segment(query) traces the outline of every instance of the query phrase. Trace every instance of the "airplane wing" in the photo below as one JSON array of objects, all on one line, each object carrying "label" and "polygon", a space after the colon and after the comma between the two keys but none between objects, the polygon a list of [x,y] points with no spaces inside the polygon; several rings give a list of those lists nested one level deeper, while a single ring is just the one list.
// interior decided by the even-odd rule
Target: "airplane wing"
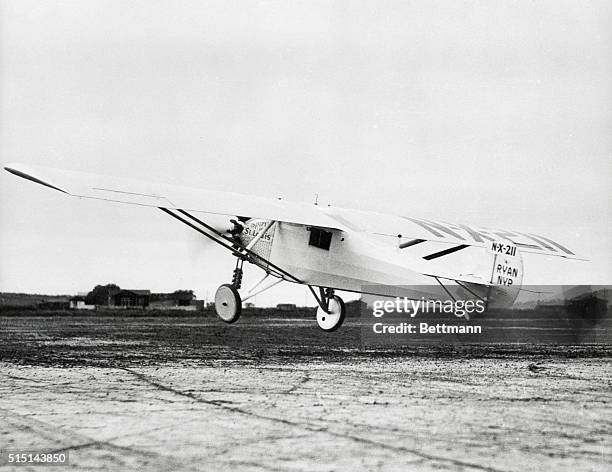
[{"label": "airplane wing", "polygon": [[489,228],[435,221],[421,218],[391,215],[359,210],[332,208],[328,213],[340,223],[354,231],[380,235],[395,238],[399,247],[404,250],[427,260],[433,260],[463,249],[467,247],[475,247],[490,248],[492,243],[502,243],[514,245],[523,253],[530,253],[574,259],[582,259],[567,247],[547,237],[523,231],[512,231],[501,229]]},{"label": "airplane wing", "polygon": [[345,226],[330,217],[320,208],[312,204],[298,203],[272,198],[258,197],[231,192],[207,190],[140,181],[141,180],[113,177],[87,173],[61,170],[40,166],[28,166],[21,164],[10,164],[5,166],[5,170],[15,175],[72,196],[160,208],[177,209],[188,211],[233,216],[243,216],[341,230],[346,230]]},{"label": "airplane wing", "polygon": [[531,233],[479,228],[462,224],[452,224],[405,216],[398,216],[358,210],[319,207],[315,205],[241,194],[233,192],[206,190],[80,172],[68,171],[39,166],[28,166],[21,164],[5,165],[5,170],[20,177],[73,196],[146,206],[232,216],[243,216],[338,230],[393,237],[401,249],[411,252],[427,261],[440,258],[466,247],[487,247],[493,242],[504,241],[517,246],[520,251],[567,258],[580,259],[571,250],[551,239]]}]

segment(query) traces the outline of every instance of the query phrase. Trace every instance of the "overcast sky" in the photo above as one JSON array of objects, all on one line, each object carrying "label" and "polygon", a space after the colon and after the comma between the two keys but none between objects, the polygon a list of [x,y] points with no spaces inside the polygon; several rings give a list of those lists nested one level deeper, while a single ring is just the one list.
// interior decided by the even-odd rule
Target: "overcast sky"
[{"label": "overcast sky", "polygon": [[[343,206],[529,231],[546,235],[591,259],[591,263],[529,257],[525,260],[526,283],[612,283],[612,6],[611,2],[509,1],[349,1],[345,2],[111,1],[18,1],[0,1],[0,158],[3,164],[12,161],[157,181],[305,201],[319,200]],[[154,291],[193,289],[202,298],[230,279],[234,260],[219,249],[208,246],[188,228],[151,209],[71,198],[4,173],[0,177],[0,290],[54,293],[89,291],[95,284],[113,282],[125,288],[148,288]],[[311,301],[302,287],[283,288],[282,284],[256,300],[260,304]],[[246,278],[259,277],[256,268]]]}]

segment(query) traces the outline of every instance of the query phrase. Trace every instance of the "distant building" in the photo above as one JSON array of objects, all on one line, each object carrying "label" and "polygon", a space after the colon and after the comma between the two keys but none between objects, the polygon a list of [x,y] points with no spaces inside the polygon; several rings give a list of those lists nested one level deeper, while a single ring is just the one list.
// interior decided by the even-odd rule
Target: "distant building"
[{"label": "distant building", "polygon": [[567,310],[571,315],[585,319],[597,321],[606,317],[608,312],[608,301],[604,298],[599,296],[595,293],[589,293],[574,298],[566,302]]},{"label": "distant building", "polygon": [[118,293],[113,296],[113,302],[115,307],[136,308],[145,308],[149,306],[150,302],[151,294],[150,290],[122,289]]},{"label": "distant building", "polygon": [[64,310],[69,308],[69,297],[65,296],[53,296],[40,302],[36,308],[42,309],[53,310]]},{"label": "distant building", "polygon": [[202,304],[197,301],[192,291],[179,290],[172,293],[155,293],[151,294],[149,308],[154,309],[170,309],[193,310],[202,309]]},{"label": "distant building", "polygon": [[296,304],[292,304],[282,303],[281,304],[277,304],[277,306],[276,308],[281,311],[292,311],[296,309]]},{"label": "distant building", "polygon": [[362,313],[367,313],[371,314],[371,310],[369,313],[367,310],[367,304],[360,299],[349,301],[345,303],[346,315],[348,317],[360,317]]},{"label": "distant building", "polygon": [[95,309],[95,305],[90,305],[86,304],[85,297],[85,295],[78,295],[70,298],[69,303],[69,308],[72,309],[80,309],[91,310]]}]

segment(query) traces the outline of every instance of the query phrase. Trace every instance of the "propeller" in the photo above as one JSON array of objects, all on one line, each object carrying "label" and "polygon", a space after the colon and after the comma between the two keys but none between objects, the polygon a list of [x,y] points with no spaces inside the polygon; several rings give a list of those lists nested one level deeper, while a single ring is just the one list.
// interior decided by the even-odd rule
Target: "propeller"
[{"label": "propeller", "polygon": [[[236,217],[224,222],[220,219],[209,221],[205,221],[207,225],[219,234],[230,237],[235,243],[241,243],[240,235],[244,230],[244,222],[248,220],[247,218],[237,216]],[[194,249],[200,256],[202,250],[213,246],[213,241],[195,232],[190,232],[194,241]]]}]

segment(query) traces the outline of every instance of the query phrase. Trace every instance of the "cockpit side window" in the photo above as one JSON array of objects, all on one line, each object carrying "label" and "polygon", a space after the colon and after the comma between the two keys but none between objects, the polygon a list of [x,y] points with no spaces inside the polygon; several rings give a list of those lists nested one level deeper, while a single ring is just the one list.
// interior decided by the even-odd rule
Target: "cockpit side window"
[{"label": "cockpit side window", "polygon": [[318,228],[311,228],[310,231],[309,245],[325,250],[329,250],[330,248],[332,236],[332,232],[328,231]]}]

